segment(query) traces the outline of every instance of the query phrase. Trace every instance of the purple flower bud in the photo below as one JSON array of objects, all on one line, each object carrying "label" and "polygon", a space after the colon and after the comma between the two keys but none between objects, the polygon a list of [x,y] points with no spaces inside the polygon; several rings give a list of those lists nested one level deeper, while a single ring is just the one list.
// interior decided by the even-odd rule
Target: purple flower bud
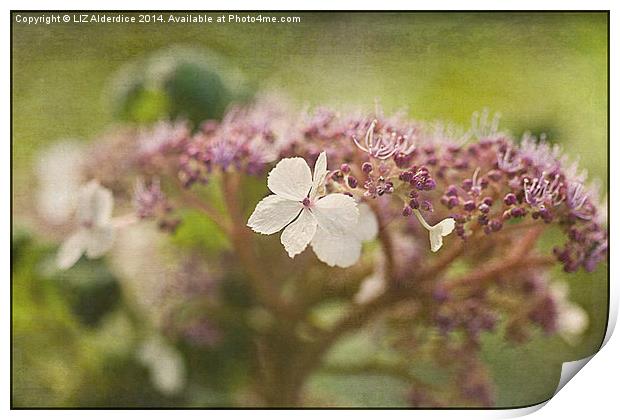
[{"label": "purple flower bud", "polygon": [[441,199],[441,203],[448,208],[451,209],[457,206],[458,206],[459,202],[458,198],[454,196],[450,196],[444,195]]},{"label": "purple flower bud", "polygon": [[515,207],[510,210],[510,215],[514,217],[521,217],[525,216],[526,213],[524,209],[520,207]]},{"label": "purple flower bud", "polygon": [[409,171],[404,171],[399,175],[399,179],[405,182],[410,182],[413,178],[414,175],[413,172]]},{"label": "purple flower bud", "polygon": [[468,201],[463,204],[463,206],[464,210],[470,212],[474,210],[475,210],[475,202],[471,200]]},{"label": "purple flower bud", "polygon": [[429,191],[435,189],[436,185],[434,179],[430,178],[428,178],[426,182],[424,184],[424,190]]},{"label": "purple flower bud", "polygon": [[371,171],[372,173],[373,168],[372,164],[369,162],[364,162],[362,165],[362,171],[367,174],[369,174]]},{"label": "purple flower bud", "polygon": [[483,203],[487,205],[488,206],[492,206],[493,202],[493,199],[490,197],[486,197],[483,199]]},{"label": "purple flower bud", "polygon": [[357,187],[358,183],[357,179],[354,177],[350,175],[347,178],[347,183],[350,188],[354,189]]},{"label": "purple flower bud", "polygon": [[343,163],[340,167],[340,171],[344,174],[348,174],[350,171],[350,167],[347,163]]},{"label": "purple flower bud", "polygon": [[428,200],[424,200],[421,204],[421,209],[429,212],[433,212],[434,210],[432,203]]},{"label": "purple flower bud", "polygon": [[458,188],[454,185],[449,185],[446,191],[446,195],[451,196],[457,196],[458,194]]},{"label": "purple flower bud", "polygon": [[485,214],[489,213],[490,209],[490,208],[487,204],[483,203],[481,204],[480,204],[478,208],[481,213]]},{"label": "purple flower bud", "polygon": [[413,156],[412,154],[398,153],[394,155],[393,159],[397,167],[402,168],[404,168],[408,166]]},{"label": "purple flower bud", "polygon": [[162,216],[169,212],[172,209],[165,195],[161,189],[159,181],[157,180],[147,184],[142,181],[137,183],[134,192],[134,204],[138,218],[148,218]]},{"label": "purple flower bud", "polygon": [[489,225],[492,230],[493,231],[495,232],[500,231],[503,225],[501,221],[499,220],[495,220],[495,219],[491,221]]},{"label": "purple flower bud", "polygon": [[473,185],[473,181],[470,179],[465,179],[462,183],[462,188],[466,191],[472,190],[471,189]]},{"label": "purple flower bud", "polygon": [[545,223],[550,223],[553,219],[553,217],[550,211],[546,207],[542,207],[539,212],[541,217]]},{"label": "purple flower bud", "polygon": [[504,203],[509,206],[511,205],[515,205],[517,203],[517,199],[515,194],[511,193],[509,193],[505,195],[504,199]]},{"label": "purple flower bud", "polygon": [[410,205],[406,205],[403,209],[402,211],[402,215],[405,217],[408,217],[412,215],[413,211],[413,210]]},{"label": "purple flower bud", "polygon": [[409,206],[414,209],[419,209],[420,205],[417,198],[412,198],[409,203]]},{"label": "purple flower bud", "polygon": [[344,181],[344,174],[339,170],[335,171],[334,171],[331,176],[331,179],[336,182],[341,183]]}]

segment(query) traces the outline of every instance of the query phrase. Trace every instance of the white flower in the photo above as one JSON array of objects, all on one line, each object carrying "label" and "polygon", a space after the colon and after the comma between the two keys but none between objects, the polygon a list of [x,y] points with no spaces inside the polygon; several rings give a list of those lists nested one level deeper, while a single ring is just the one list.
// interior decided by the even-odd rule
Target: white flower
[{"label": "white flower", "polygon": [[373,240],[376,236],[378,232],[378,223],[374,213],[367,204],[358,204],[359,216],[358,221],[351,231],[340,233],[331,233],[327,230],[319,226],[315,235],[311,242],[312,249],[320,260],[331,266],[338,266],[344,268],[349,267],[355,264],[361,255],[362,247],[362,242]]},{"label": "white flower", "polygon": [[76,141],[69,140],[53,144],[38,155],[36,164],[38,183],[39,187],[37,193],[38,212],[53,224],[61,224],[68,221],[76,206],[76,193],[79,189],[82,166],[83,147]]},{"label": "white flower", "polygon": [[375,273],[368,277],[363,280],[358,291],[354,297],[354,302],[359,305],[364,304],[368,302],[381,295],[385,291],[386,285],[383,276],[377,273]]},{"label": "white flower", "polygon": [[78,197],[77,212],[79,227],[61,246],[57,255],[58,268],[67,269],[74,265],[84,253],[89,258],[97,258],[103,255],[111,248],[114,238],[114,228],[112,221],[113,198],[111,192],[96,181],[92,181],[80,188]]},{"label": "white flower", "polygon": [[569,289],[566,283],[556,282],[551,285],[551,293],[556,303],[557,307],[558,316],[557,320],[558,324],[558,334],[568,343],[572,345],[577,344],[580,336],[584,333],[588,326],[589,322],[588,316],[586,311],[578,305],[568,300]]},{"label": "white flower", "polygon": [[150,336],[140,347],[138,353],[138,357],[143,364],[150,370],[151,381],[156,389],[162,393],[168,395],[173,395],[178,393],[184,388],[186,380],[186,374],[184,362],[180,353],[173,347],[169,345],[159,336]]},{"label": "white flower", "polygon": [[353,198],[344,194],[337,193],[321,196],[324,192],[324,183],[328,172],[326,154],[322,151],[317,160],[313,174],[304,159],[299,157],[282,159],[268,175],[268,187],[274,194],[266,197],[258,203],[248,222],[248,226],[258,233],[265,234],[272,234],[284,229],[281,236],[281,242],[291,258],[300,253],[312,242],[312,246],[319,259],[332,265],[341,259],[339,245],[325,242],[334,238],[349,237],[355,228],[359,218],[359,211]]},{"label": "white flower", "polygon": [[448,218],[444,219],[435,225],[431,226],[425,221],[418,209],[413,209],[414,213],[423,227],[429,231],[430,244],[432,252],[436,252],[442,247],[443,243],[443,237],[448,235],[454,230],[455,226],[455,222],[453,218]]}]

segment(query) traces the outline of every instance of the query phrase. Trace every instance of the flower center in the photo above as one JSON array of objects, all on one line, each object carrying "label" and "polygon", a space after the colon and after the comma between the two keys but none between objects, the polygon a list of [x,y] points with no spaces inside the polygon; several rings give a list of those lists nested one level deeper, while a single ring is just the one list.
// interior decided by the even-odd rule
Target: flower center
[{"label": "flower center", "polygon": [[305,207],[309,207],[311,203],[309,198],[307,197],[305,197],[302,202],[303,206]]}]

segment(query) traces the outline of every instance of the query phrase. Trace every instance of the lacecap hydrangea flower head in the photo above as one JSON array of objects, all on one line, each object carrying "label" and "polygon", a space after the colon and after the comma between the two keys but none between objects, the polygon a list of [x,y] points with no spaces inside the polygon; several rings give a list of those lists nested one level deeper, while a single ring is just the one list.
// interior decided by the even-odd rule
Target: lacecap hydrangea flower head
[{"label": "lacecap hydrangea flower head", "polygon": [[[303,366],[303,371],[289,372],[273,361],[274,372],[254,376],[274,380],[256,390],[268,404],[293,404],[300,401],[305,378],[322,363],[323,357],[338,337],[383,315],[393,321],[383,325],[385,335],[401,337],[393,348],[410,363],[410,353],[425,345],[421,335],[408,337],[421,329],[438,333],[425,335],[441,342],[432,362],[440,369],[451,369],[458,379],[439,396],[420,391],[418,380],[412,382],[412,405],[443,404],[444,394],[451,393],[451,401],[481,405],[493,404],[493,385],[479,354],[481,334],[496,330],[501,319],[505,339],[515,345],[529,340],[534,333],[557,334],[574,344],[588,325],[587,314],[573,303],[562,281],[552,279],[550,268],[559,263],[566,272],[595,270],[607,257],[606,211],[595,184],[555,145],[527,134],[519,142],[499,129],[497,119],[490,120],[487,113],[476,116],[469,130],[411,120],[402,113],[387,116],[382,113],[342,113],[324,108],[298,113],[277,101],[262,99],[249,106],[232,108],[220,121],[206,121],[195,127],[184,121],[162,121],[151,127],[130,127],[104,135],[86,154],[90,158],[80,165],[82,179],[89,181],[76,199],[77,227],[59,252],[59,266],[67,269],[83,255],[94,259],[114,247],[118,232],[128,225],[151,222],[168,234],[186,223],[184,210],[190,209],[211,220],[231,246],[225,250],[204,253],[207,264],[225,272],[232,260],[243,275],[254,303],[272,315],[270,326],[279,339],[271,342],[264,330],[255,338],[273,351],[255,357],[285,357],[288,364]],[[349,311],[330,329],[312,325],[311,309],[328,299],[340,299]],[[564,239],[551,249],[539,246],[539,239],[552,229],[563,231]],[[207,184],[217,187],[220,199],[203,193]],[[225,342],[226,330],[215,324],[220,339]],[[290,342],[304,344],[291,352]]]}]

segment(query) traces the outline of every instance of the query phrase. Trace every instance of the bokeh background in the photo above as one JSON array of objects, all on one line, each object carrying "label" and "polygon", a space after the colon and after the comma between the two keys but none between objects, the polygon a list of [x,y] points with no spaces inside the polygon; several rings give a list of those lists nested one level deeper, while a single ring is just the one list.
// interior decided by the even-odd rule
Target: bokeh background
[{"label": "bokeh background", "polygon": [[[518,138],[526,129],[558,143],[607,189],[608,17],[603,13],[298,13],[301,23],[273,24],[78,24],[24,25],[13,22],[12,45],[13,162],[12,397],[13,406],[204,406],[229,404],[233,378],[218,377],[218,366],[244,356],[229,352],[206,355],[207,365],[192,365],[197,359],[184,352],[187,367],[205,379],[194,379],[180,395],[169,396],[154,387],[146,369],[131,353],[130,303],[123,299],[120,285],[104,260],[80,264],[64,275],[51,268],[57,240],[37,227],[34,168],[39,151],[62,138],[87,141],[110,125],[124,121],[147,122],[171,115],[185,114],[196,120],[220,115],[228,100],[244,100],[257,90],[274,90],[285,94],[299,105],[373,108],[378,99],[387,112],[404,108],[415,119],[448,121],[467,126],[473,112],[485,109],[502,114],[502,125]],[[587,310],[591,324],[580,342],[572,346],[557,338],[540,337],[521,347],[507,346],[497,334],[484,336],[484,356],[497,386],[497,406],[529,405],[551,397],[559,379],[561,362],[588,356],[600,346],[606,323],[607,293],[607,265],[590,274],[553,274],[571,284],[571,298]],[[376,375],[337,376],[318,372],[308,387],[331,403],[359,406],[399,406],[405,404],[404,383]],[[149,58],[162,53],[190,62],[163,85],[149,88]],[[362,333],[340,343],[329,357],[335,360],[358,360],[376,351],[374,340]],[[236,89],[225,90],[216,74]],[[209,238],[208,226],[195,230]],[[329,307],[322,316],[330,317]]]}]

